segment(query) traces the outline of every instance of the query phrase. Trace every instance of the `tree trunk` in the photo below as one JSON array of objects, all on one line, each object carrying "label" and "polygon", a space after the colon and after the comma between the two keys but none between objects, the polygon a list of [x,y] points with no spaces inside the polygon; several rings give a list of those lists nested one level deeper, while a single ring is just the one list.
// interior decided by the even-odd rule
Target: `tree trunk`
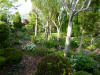
[{"label": "tree trunk", "polygon": [[67,56],[67,54],[69,50],[70,42],[72,30],[73,18],[73,16],[71,14],[69,17],[69,21],[67,31],[66,41],[65,44],[64,56]]},{"label": "tree trunk", "polygon": [[84,31],[82,31],[82,34],[79,47],[79,51],[82,51],[82,45],[84,37]]},{"label": "tree trunk", "polygon": [[91,44],[93,44],[94,40],[92,33],[91,36]]},{"label": "tree trunk", "polygon": [[50,37],[52,33],[51,30],[51,25],[50,24],[49,29]]},{"label": "tree trunk", "polygon": [[48,22],[47,21],[47,26],[45,28],[45,40],[48,40],[48,35],[49,31],[48,28],[49,30],[48,26]]},{"label": "tree trunk", "polygon": [[36,11],[36,19],[35,30],[35,36],[37,36],[37,22],[38,24],[37,17],[38,19],[37,12],[37,8]]},{"label": "tree trunk", "polygon": [[60,38],[60,28],[57,27],[57,39],[59,42]]}]

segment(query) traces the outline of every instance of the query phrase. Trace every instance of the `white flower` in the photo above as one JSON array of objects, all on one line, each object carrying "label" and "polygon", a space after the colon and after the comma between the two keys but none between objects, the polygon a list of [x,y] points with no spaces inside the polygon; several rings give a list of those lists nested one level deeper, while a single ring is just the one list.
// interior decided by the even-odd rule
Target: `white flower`
[{"label": "white flower", "polygon": [[25,50],[35,50],[36,46],[33,42],[30,42],[24,45],[22,45],[22,49]]}]

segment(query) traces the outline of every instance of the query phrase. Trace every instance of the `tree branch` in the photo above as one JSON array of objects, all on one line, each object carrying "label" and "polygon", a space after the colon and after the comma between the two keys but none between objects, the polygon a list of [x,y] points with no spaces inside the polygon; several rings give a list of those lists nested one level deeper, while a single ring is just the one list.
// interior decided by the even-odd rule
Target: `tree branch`
[{"label": "tree branch", "polygon": [[85,0],[83,3],[82,8],[80,10],[76,10],[74,14],[75,15],[80,12],[84,11],[88,9],[91,3],[91,0],[89,1],[86,8],[84,8],[84,6],[86,2],[84,2],[88,0]]},{"label": "tree branch", "polygon": [[62,0],[65,10],[69,13],[69,9],[67,4],[66,4],[65,0]]},{"label": "tree branch", "polygon": [[52,21],[56,27],[57,27],[56,23],[52,20]]},{"label": "tree branch", "polygon": [[77,0],[75,4],[75,6],[74,10],[75,10],[79,2],[79,0]]}]

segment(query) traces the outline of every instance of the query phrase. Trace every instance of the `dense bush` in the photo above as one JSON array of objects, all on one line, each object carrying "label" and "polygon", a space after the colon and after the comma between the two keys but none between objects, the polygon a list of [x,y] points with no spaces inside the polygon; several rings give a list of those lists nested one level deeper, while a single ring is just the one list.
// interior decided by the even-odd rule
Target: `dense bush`
[{"label": "dense bush", "polygon": [[79,72],[75,72],[74,75],[91,75],[93,74],[83,71],[77,71]]},{"label": "dense bush", "polygon": [[57,37],[52,36],[52,38],[51,38],[47,41],[42,40],[39,42],[48,48],[54,48],[59,49],[63,49],[65,45],[65,38],[61,37],[59,41],[58,42]]},{"label": "dense bush", "polygon": [[13,23],[15,28],[18,29],[22,28],[21,18],[18,12],[16,12],[14,18],[13,19]]},{"label": "dense bush", "polygon": [[78,45],[76,41],[75,40],[71,40],[70,47],[72,49],[78,48]]},{"label": "dense bush", "polygon": [[93,75],[100,75],[100,69],[94,69]]},{"label": "dense bush", "polygon": [[73,54],[69,60],[70,60],[71,65],[73,68],[74,69],[77,71],[84,70],[82,71],[92,72],[93,72],[93,71],[95,64],[94,65],[95,62],[86,54],[79,52],[81,53],[77,53]]},{"label": "dense bush", "polygon": [[46,56],[52,53],[53,53],[53,51],[43,46],[39,46],[37,47],[33,50],[23,50],[28,54],[34,56]]},{"label": "dense bush", "polygon": [[23,54],[21,54],[23,53],[15,49],[11,48],[8,48],[3,50],[1,55],[0,56],[7,58],[6,59],[6,64],[11,65],[19,63],[22,59]]},{"label": "dense bush", "polygon": [[9,28],[5,22],[1,22],[0,20],[0,43],[1,43],[7,39],[9,35]]},{"label": "dense bush", "polygon": [[[58,51],[55,53],[61,56],[64,56],[64,51],[62,49],[61,51]],[[71,57],[73,53],[73,51],[69,50],[68,54],[66,55],[69,57]]]},{"label": "dense bush", "polygon": [[93,58],[100,63],[100,54],[98,54],[93,57]]},{"label": "dense bush", "polygon": [[5,55],[4,55],[7,59],[7,63],[13,65],[11,64],[16,64],[20,62],[22,60],[22,56],[23,56],[22,52],[19,51],[15,49],[11,48],[7,48],[6,50],[5,48]]},{"label": "dense bush", "polygon": [[6,58],[0,56],[0,68],[1,68],[5,65],[6,59]]},{"label": "dense bush", "polygon": [[38,63],[37,70],[36,69],[35,75],[71,75],[72,71],[70,67],[70,64],[69,64],[67,59],[61,56],[55,55],[50,55],[44,58]]},{"label": "dense bush", "polygon": [[92,44],[86,47],[88,48],[86,49],[93,50],[96,48],[96,44]]}]

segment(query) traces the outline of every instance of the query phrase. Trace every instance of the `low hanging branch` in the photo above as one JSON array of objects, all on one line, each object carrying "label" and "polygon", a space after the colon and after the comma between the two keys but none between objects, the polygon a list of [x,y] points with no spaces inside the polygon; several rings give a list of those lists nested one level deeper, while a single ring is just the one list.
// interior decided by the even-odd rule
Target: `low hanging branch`
[{"label": "low hanging branch", "polygon": [[[72,30],[73,18],[74,16],[80,12],[84,11],[88,9],[91,3],[91,0],[67,0],[67,3],[66,0],[61,0],[63,4],[63,7],[67,12],[69,16],[69,21],[67,31],[67,33],[65,45],[64,56],[67,56],[67,54],[69,50],[70,42]],[[77,8],[80,1],[83,1],[81,5],[81,8],[79,9]],[[70,4],[67,4],[68,3]],[[68,7],[68,5],[69,5],[69,6]],[[86,6],[86,7],[85,8],[85,6]]]}]

